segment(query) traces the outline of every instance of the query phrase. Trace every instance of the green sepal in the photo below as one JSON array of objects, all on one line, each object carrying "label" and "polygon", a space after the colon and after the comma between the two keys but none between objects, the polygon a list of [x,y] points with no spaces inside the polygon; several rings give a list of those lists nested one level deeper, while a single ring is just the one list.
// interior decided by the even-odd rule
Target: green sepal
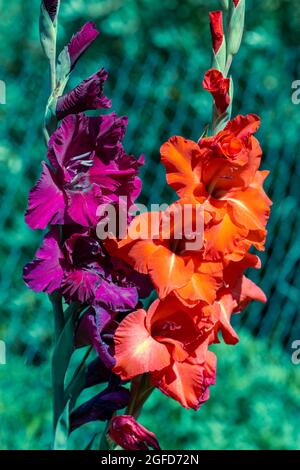
[{"label": "green sepal", "polygon": [[238,51],[240,47],[244,29],[245,17],[245,0],[240,0],[237,6],[233,6],[231,9],[231,15],[229,25],[228,35],[227,50],[227,54],[235,55]]},{"label": "green sepal", "polygon": [[56,50],[56,29],[55,25],[52,21],[45,7],[43,2],[41,2],[40,13],[39,25],[40,31],[40,39],[43,50],[47,58],[51,61],[55,58]]},{"label": "green sepal", "polygon": [[47,132],[48,136],[51,136],[56,129],[57,127],[57,119],[56,115],[57,99],[59,99],[55,96],[51,95],[49,99],[48,103],[46,107],[44,122],[44,133]]},{"label": "green sepal", "polygon": [[204,138],[208,137],[209,128],[209,124],[207,124],[204,128],[204,129],[198,140],[198,143]]},{"label": "green sepal", "polygon": [[228,10],[229,6],[229,0],[220,0],[220,1],[222,8],[225,8],[223,9]]},{"label": "green sepal", "polygon": [[61,52],[58,57],[57,64],[57,80],[59,88],[59,95],[61,95],[67,83],[71,69],[71,63],[70,58],[67,47],[64,47],[64,48]]},{"label": "green sepal", "polygon": [[66,450],[67,448],[67,444],[69,433],[69,409],[70,409],[69,405],[70,405],[69,401],[68,401],[65,407],[58,420],[55,430],[53,446],[53,450]]},{"label": "green sepal", "polygon": [[226,45],[225,36],[222,43],[222,44],[216,55],[213,50],[212,68],[216,69],[224,73],[225,68],[226,64]]}]

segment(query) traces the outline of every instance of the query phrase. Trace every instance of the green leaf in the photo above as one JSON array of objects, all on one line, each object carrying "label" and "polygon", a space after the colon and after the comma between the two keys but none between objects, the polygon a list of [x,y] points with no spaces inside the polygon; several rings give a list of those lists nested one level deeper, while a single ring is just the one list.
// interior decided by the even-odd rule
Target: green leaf
[{"label": "green leaf", "polygon": [[76,315],[78,308],[78,304],[73,304],[66,310],[65,314],[68,319],[60,335],[53,352],[52,361],[52,381],[54,396],[54,426],[55,426],[65,406],[66,400],[64,390],[64,382],[66,373],[70,360],[72,354],[74,350],[74,326]]},{"label": "green leaf", "polygon": [[53,450],[66,450],[67,448],[67,444],[69,433],[69,401],[68,401],[62,413],[59,418],[55,431],[53,447]]},{"label": "green leaf", "polygon": [[40,26],[40,39],[43,50],[46,56],[49,60],[53,60],[55,56],[56,52],[56,30],[55,26],[52,22],[50,17],[47,11],[44,6],[44,2],[41,2],[40,15],[39,28]]},{"label": "green leaf", "polygon": [[96,439],[99,435],[99,433],[95,433],[92,437],[88,444],[82,449],[85,450],[92,450],[93,445]]}]

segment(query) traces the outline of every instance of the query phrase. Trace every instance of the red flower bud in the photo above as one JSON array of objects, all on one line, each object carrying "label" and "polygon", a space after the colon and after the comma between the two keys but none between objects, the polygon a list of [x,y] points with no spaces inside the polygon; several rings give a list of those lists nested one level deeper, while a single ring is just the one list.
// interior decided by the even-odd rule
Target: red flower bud
[{"label": "red flower bud", "polygon": [[156,450],[160,450],[160,447],[156,438],[154,434],[138,423],[132,416],[128,415],[120,415],[112,418],[109,429],[108,434],[111,439],[125,450],[148,450],[150,447]]},{"label": "red flower bud", "polygon": [[223,42],[224,37],[223,22],[223,16],[222,11],[214,11],[209,13],[210,19],[210,24],[212,39],[214,53],[217,54]]},{"label": "red flower bud", "polygon": [[211,93],[215,101],[216,108],[219,114],[223,114],[229,106],[230,102],[229,92],[230,84],[230,79],[224,77],[222,73],[216,69],[211,69],[206,72],[202,85],[203,83],[203,88]]},{"label": "red flower bud", "polygon": [[237,7],[239,2],[239,0],[233,0],[234,6]]}]

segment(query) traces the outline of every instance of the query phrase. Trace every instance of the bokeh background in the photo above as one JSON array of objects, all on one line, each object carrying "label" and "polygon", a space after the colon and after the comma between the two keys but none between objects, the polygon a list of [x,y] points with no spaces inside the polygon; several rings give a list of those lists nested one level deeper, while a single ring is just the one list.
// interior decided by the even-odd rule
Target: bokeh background
[{"label": "bokeh background", "polygon": [[[300,449],[300,365],[291,364],[292,342],[300,338],[299,285],[300,263],[300,107],[292,103],[292,82],[300,78],[300,4],[298,0],[247,0],[246,29],[243,44],[232,68],[235,85],[234,113],[258,113],[263,120],[259,135],[264,152],[263,168],[272,170],[265,186],[274,203],[266,252],[263,256],[263,270],[250,275],[265,291],[270,301],[265,305],[254,304],[234,319],[241,341],[235,348],[218,345],[218,378],[209,402],[197,413],[184,410],[175,402],[155,392],[141,417],[141,422],[155,431],[164,449]],[[32,232],[25,226],[23,219],[28,191],[40,173],[40,163],[45,154],[41,130],[41,123],[49,86],[47,65],[41,51],[38,36],[39,1],[0,0],[0,79],[6,81],[7,103],[0,106],[0,225],[1,229],[0,246],[0,339],[5,340],[7,349],[7,364],[0,367],[0,449],[49,449],[51,435],[51,396],[49,362],[52,345],[52,315],[47,297],[30,292],[22,282],[22,265],[31,259],[42,237],[42,233]],[[210,64],[210,40],[208,24],[208,11],[219,7],[218,0],[62,0],[59,28],[59,43],[62,47],[85,21],[94,20],[103,33],[73,73],[70,84],[74,85],[104,65],[110,74],[105,93],[113,99],[113,108],[117,113],[129,115],[129,125],[125,143],[128,151],[146,156],[146,164],[141,173],[145,182],[141,202],[170,201],[174,196],[166,188],[164,171],[159,162],[159,147],[170,135],[179,134],[196,140],[210,120],[211,100],[201,88],[202,77]],[[89,428],[97,429],[98,423],[74,433],[72,445],[89,439]]]}]

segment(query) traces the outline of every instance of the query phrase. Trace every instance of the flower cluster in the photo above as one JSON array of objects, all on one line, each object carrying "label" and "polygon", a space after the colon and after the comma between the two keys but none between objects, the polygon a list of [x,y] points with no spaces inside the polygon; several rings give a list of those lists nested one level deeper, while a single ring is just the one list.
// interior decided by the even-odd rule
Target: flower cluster
[{"label": "flower cluster", "polygon": [[[149,395],[155,387],[187,408],[197,409],[209,398],[210,388],[216,382],[216,355],[209,349],[212,344],[220,342],[220,336],[228,344],[237,344],[238,337],[231,324],[231,316],[242,311],[252,300],[267,301],[264,292],[244,274],[248,268],[260,268],[260,259],[252,250],[264,251],[271,203],[262,186],[269,172],[260,170],[262,151],[255,135],[260,125],[260,118],[254,114],[240,115],[230,120],[232,93],[231,79],[228,74],[232,59],[239,47],[243,31],[245,0],[232,0],[232,6],[228,11],[228,43],[224,33],[222,11],[210,13],[212,40],[213,67],[204,74],[203,86],[213,97],[212,135],[205,134],[196,142],[177,135],[172,137],[161,147],[161,162],[165,166],[167,184],[177,193],[177,201],[160,211],[146,212],[134,217],[132,210],[142,186],[138,173],[144,159],[127,154],[122,144],[127,124],[127,117],[119,117],[114,113],[90,117],[84,111],[111,108],[111,102],[102,92],[108,75],[103,68],[63,95],[68,77],[79,59],[99,34],[93,23],[86,23],[59,55],[57,69],[53,69],[53,46],[42,39],[44,51],[50,60],[52,91],[46,110],[45,137],[49,136],[47,157],[39,180],[30,192],[25,219],[30,228],[48,230],[34,260],[24,267],[24,280],[32,290],[49,294],[53,303],[59,298],[62,322],[56,347],[67,338],[70,349],[65,344],[61,352],[66,369],[56,377],[55,362],[53,367],[54,389],[58,387],[58,408],[54,407],[54,425],[70,402],[69,425],[70,432],[87,422],[97,420],[111,420],[107,428],[106,443],[112,442],[129,450],[160,449],[156,437],[135,420]],[[87,355],[66,387],[65,380],[69,359],[74,349],[89,346]],[[41,15],[47,15],[44,27],[55,31],[59,2],[43,0]],[[82,389],[105,383],[106,388],[75,409],[76,398]],[[104,226],[113,219],[107,207],[114,209],[115,229],[106,239],[99,238],[99,225]],[[156,298],[146,311],[140,300],[156,293]],[[93,348],[97,357],[88,366],[85,359]],[[127,407],[124,415],[116,415],[116,411]],[[63,311],[61,299],[69,306]],[[126,388],[127,381],[131,381],[131,389]],[[55,349],[55,359],[61,359]]]},{"label": "flower cluster", "polygon": [[[265,293],[243,274],[248,267],[259,268],[260,264],[259,257],[248,252],[252,246],[263,251],[266,234],[266,225],[271,204],[262,187],[268,172],[259,170],[262,152],[258,142],[254,135],[261,123],[256,115],[238,116],[229,122],[223,131],[212,137],[204,137],[197,143],[178,136],[173,137],[161,147],[162,161],[166,168],[168,184],[175,190],[180,198],[173,206],[189,204],[202,206],[204,230],[202,248],[194,250],[187,249],[187,239],[164,238],[163,230],[150,240],[141,229],[139,238],[129,236],[122,241],[112,240],[106,244],[112,256],[118,256],[139,272],[150,276],[159,297],[146,312],[140,309],[127,316],[115,332],[115,346],[116,364],[113,370],[126,380],[144,373],[149,373],[153,384],[167,395],[177,399],[184,407],[197,409],[209,396],[208,387],[215,382],[216,358],[208,349],[209,345],[219,341],[217,333],[221,332],[225,341],[230,344],[236,344],[238,338],[230,323],[232,313],[240,312],[252,300],[265,301]],[[130,224],[143,225],[143,219],[150,219],[150,214],[144,214]]]},{"label": "flower cluster", "polygon": [[[47,161],[43,161],[41,177],[30,192],[25,219],[31,229],[43,229],[50,227],[33,261],[24,266],[24,279],[27,285],[36,292],[57,293],[63,297],[66,303],[79,302],[85,310],[76,327],[76,346],[93,345],[102,363],[98,368],[110,370],[114,364],[112,337],[119,322],[127,313],[136,309],[140,298],[148,296],[151,288],[147,276],[141,275],[126,263],[109,255],[102,242],[97,236],[96,231],[100,216],[98,209],[109,204],[121,211],[127,211],[122,198],[126,197],[130,208],[141,191],[141,181],[137,174],[144,158],[137,159],[126,153],[122,144],[127,124],[127,117],[117,117],[115,113],[91,117],[81,112],[88,109],[109,108],[112,104],[103,94],[103,87],[108,74],[102,69],[57,100],[56,115],[61,124],[48,141]],[[125,407],[129,398],[128,391],[121,387],[96,397],[70,415],[71,429],[75,429],[80,423],[95,419],[109,419],[116,409]],[[80,56],[99,34],[92,23],[87,23],[72,39],[67,48],[70,63],[73,68]]]}]

